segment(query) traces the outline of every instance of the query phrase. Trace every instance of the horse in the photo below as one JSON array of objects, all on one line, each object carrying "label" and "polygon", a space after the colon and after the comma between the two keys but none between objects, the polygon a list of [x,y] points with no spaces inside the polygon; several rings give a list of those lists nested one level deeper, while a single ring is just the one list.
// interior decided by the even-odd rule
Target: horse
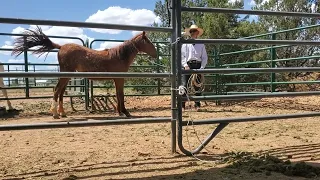
[{"label": "horse", "polygon": [[[12,109],[13,111],[14,109],[11,104],[10,100],[8,98],[7,90],[3,88],[5,87],[3,77],[0,77],[0,89],[1,89],[3,94],[5,97],[7,102],[8,108],[11,112]],[[4,72],[5,71],[4,68],[3,64],[0,63],[0,72]]]},{"label": "horse", "polygon": [[[145,31],[136,35],[132,38],[115,47],[102,50],[96,50],[72,43],[69,43],[62,45],[57,44],[53,42],[45,35],[40,27],[36,26],[35,30],[27,29],[22,33],[26,36],[19,37],[14,40],[14,46],[11,55],[17,57],[24,51],[29,48],[40,46],[39,48],[34,50],[33,54],[39,54],[38,58],[45,53],[53,49],[59,49],[57,54],[60,70],[60,72],[128,72],[130,66],[133,62],[138,52],[144,52],[153,58],[157,58],[157,52],[154,45],[147,36]],[[63,95],[70,78],[60,78],[54,90],[53,98],[50,110],[52,113],[54,119],[60,119],[59,115],[62,117],[67,117],[63,107]],[[103,80],[108,80],[113,79],[116,90],[117,104],[117,109],[119,116],[133,117],[126,108],[124,102],[124,78],[89,78],[87,79],[100,81]],[[58,97],[59,99],[59,109],[57,109],[58,105]]]}]

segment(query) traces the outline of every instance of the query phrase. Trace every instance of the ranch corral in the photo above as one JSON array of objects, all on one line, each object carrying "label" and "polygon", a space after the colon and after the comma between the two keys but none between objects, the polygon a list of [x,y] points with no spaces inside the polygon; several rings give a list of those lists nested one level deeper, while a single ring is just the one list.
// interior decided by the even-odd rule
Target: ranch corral
[{"label": "ranch corral", "polygon": [[[92,127],[57,129],[31,130],[1,132],[0,173],[3,179],[61,179],[69,177],[69,179],[253,179],[305,179],[301,177],[286,176],[282,174],[267,170],[267,165],[272,166],[272,161],[265,165],[253,164],[231,168],[225,167],[234,162],[232,158],[246,159],[242,156],[250,156],[248,152],[273,155],[284,160],[289,160],[293,162],[304,161],[313,165],[318,165],[320,158],[319,148],[320,144],[318,127],[320,122],[318,117],[284,120],[234,123],[225,128],[213,141],[208,144],[203,152],[195,156],[200,159],[213,162],[206,163],[179,153],[172,155],[170,151],[170,143],[171,135],[169,123]],[[204,105],[203,112],[184,112],[183,116],[187,119],[202,119],[224,117],[240,117],[279,114],[299,113],[313,111],[319,111],[319,105],[320,99],[316,96],[309,97],[264,99],[217,106],[213,103],[208,102],[208,106]],[[82,111],[73,112],[67,101],[65,107],[69,117],[62,119],[52,119],[47,112],[50,107],[50,98],[40,100],[13,100],[13,106],[23,110],[17,115],[3,119],[0,124],[39,123],[65,121],[80,121],[111,120],[117,117],[116,113],[90,113]],[[171,113],[169,96],[162,97],[127,97],[126,102],[133,116],[146,117],[170,117]],[[202,140],[212,131],[214,125],[196,126],[194,130],[190,124],[184,134],[188,133],[190,144],[194,149],[199,143],[197,136]],[[186,148],[190,148],[186,137],[184,141]],[[306,170],[312,177],[312,170]],[[257,166],[257,170],[251,170]]]},{"label": "ranch corral", "polygon": [[[312,48],[319,46],[319,42],[308,40],[275,40],[275,34],[298,30],[293,29],[238,39],[186,39],[182,37],[182,25],[181,12],[193,11],[198,12],[252,14],[285,16],[320,17],[320,13],[294,13],[213,8],[205,7],[183,7],[180,1],[171,1],[170,27],[157,27],[76,22],[22,19],[12,18],[0,18],[0,23],[66,26],[89,28],[116,29],[144,31],[114,48],[105,49],[98,52],[92,50],[88,40],[80,45],[60,45],[52,42],[39,28],[26,34],[15,34],[18,38],[13,49],[14,55],[24,55],[25,65],[24,73],[0,72],[1,77],[30,78],[39,77],[60,77],[56,90],[53,93],[53,81],[45,91],[44,86],[28,88],[30,81],[24,81],[24,87],[18,89],[8,88],[9,98],[16,109],[3,116],[0,122],[0,158],[0,174],[2,179],[225,179],[300,179],[320,177],[320,157],[319,106],[318,75],[311,73],[311,79],[306,78],[311,72],[320,72],[317,53],[303,57],[293,57],[277,58],[277,49],[285,47],[274,45],[298,46],[307,45]],[[181,47],[182,43],[233,44],[262,44],[270,46],[243,51],[269,50],[262,57],[270,60],[247,62],[242,62],[235,64],[221,64],[231,54],[237,56],[240,51],[219,54],[216,50],[213,59],[214,65],[202,70],[181,70]],[[76,82],[74,87],[81,97],[73,97],[71,102],[64,91],[70,78],[117,78],[112,94],[116,94],[117,101],[112,106],[112,112],[91,111],[89,99],[93,96],[107,92],[94,90],[87,80]],[[39,54],[54,49],[60,49],[59,62],[60,73],[48,73],[28,72],[28,52],[32,51]],[[196,97],[191,92],[187,98],[181,96],[181,75],[197,73],[208,74],[211,78],[206,94]],[[133,88],[139,84],[146,87],[156,87],[161,95],[160,79],[165,78],[165,86],[172,95],[148,96],[143,91],[143,96],[128,96],[121,78],[132,78],[153,79],[145,83],[128,84]],[[167,59],[166,69],[159,69],[159,44],[152,44],[145,30],[172,33],[167,46],[171,52]],[[135,56],[142,51],[158,61],[152,63],[158,68],[135,73],[127,72],[133,61],[140,61]],[[202,100],[201,112],[188,109],[182,112],[181,101]],[[275,62],[287,62],[301,60],[310,60],[312,67],[283,67]],[[260,86],[264,86],[264,90],[250,87],[240,92],[232,92],[234,86]],[[256,74],[254,78],[228,78],[228,76],[248,75],[262,72],[271,76],[261,76]],[[255,68],[250,65],[268,62],[271,66]],[[318,28],[319,25],[297,28],[304,31],[309,28]],[[271,36],[271,40],[255,39],[262,36]],[[155,122],[158,117],[164,118],[167,123]],[[31,49],[36,45],[42,46],[39,50]],[[298,71],[303,71],[300,75],[289,74]],[[96,97],[97,102],[103,101],[103,97]],[[232,68],[241,64],[246,68]],[[280,80],[276,78],[290,76],[290,78]],[[263,77],[271,81],[259,82]],[[277,88],[283,84],[289,85],[285,88]],[[151,123],[141,119],[154,119]],[[34,96],[49,96],[34,99]],[[305,82],[294,81],[294,77]],[[57,127],[62,125],[70,127],[65,128]],[[134,120],[137,124],[128,124]],[[25,124],[34,124],[27,128]],[[206,145],[202,149],[201,143]]]}]

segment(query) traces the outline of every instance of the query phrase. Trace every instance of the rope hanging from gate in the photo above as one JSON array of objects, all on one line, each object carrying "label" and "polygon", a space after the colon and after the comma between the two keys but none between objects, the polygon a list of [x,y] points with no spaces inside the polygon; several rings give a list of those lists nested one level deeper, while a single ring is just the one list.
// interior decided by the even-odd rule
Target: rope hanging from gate
[{"label": "rope hanging from gate", "polygon": [[[189,94],[193,94],[203,92],[205,88],[204,81],[205,83],[205,79],[203,74],[191,74],[190,79],[189,77],[188,81],[186,89],[187,87],[187,93]],[[198,89],[196,92],[195,87],[199,88]]]}]

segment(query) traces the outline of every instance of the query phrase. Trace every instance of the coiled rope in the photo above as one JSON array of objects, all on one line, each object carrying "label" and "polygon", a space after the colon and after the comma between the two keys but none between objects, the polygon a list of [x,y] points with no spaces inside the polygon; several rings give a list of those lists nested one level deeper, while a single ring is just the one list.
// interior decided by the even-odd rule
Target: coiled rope
[{"label": "coiled rope", "polygon": [[[191,74],[190,78],[188,79],[187,88],[186,86],[187,90],[187,94],[191,94],[200,93],[204,91],[205,87],[204,85],[205,79],[203,74]],[[199,88],[198,89],[197,91],[195,87]]]}]

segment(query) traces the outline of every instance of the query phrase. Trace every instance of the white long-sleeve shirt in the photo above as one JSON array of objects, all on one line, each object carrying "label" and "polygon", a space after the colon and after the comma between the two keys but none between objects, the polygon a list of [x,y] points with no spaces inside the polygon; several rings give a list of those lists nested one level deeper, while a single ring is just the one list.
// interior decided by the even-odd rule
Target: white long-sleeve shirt
[{"label": "white long-sleeve shirt", "polygon": [[181,49],[182,61],[182,67],[184,67],[188,66],[187,62],[191,60],[194,60],[201,61],[201,69],[203,69],[206,67],[208,58],[205,46],[204,44],[194,44],[196,45],[190,44],[183,44]]}]

